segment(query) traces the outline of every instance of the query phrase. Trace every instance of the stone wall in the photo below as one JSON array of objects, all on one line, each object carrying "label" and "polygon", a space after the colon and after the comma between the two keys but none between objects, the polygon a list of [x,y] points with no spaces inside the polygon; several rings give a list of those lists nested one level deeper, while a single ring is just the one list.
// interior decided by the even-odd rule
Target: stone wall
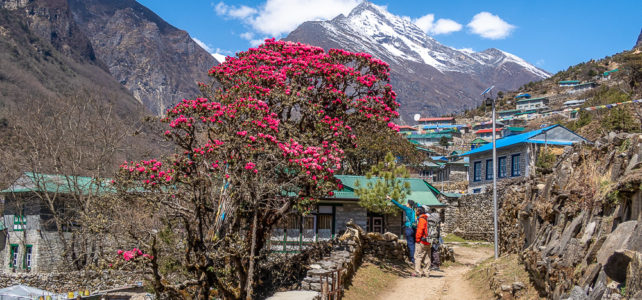
[{"label": "stone wall", "polygon": [[509,252],[518,254],[538,291],[549,299],[642,299],[642,205],[642,134],[611,134],[596,141],[595,146],[577,145],[565,151],[552,168],[528,179],[523,184],[507,186],[500,193],[502,201],[499,220],[501,253]]},{"label": "stone wall", "polygon": [[101,272],[89,271],[82,272],[78,271],[61,273],[57,272],[47,273],[0,273],[0,288],[21,284],[58,293],[66,293],[81,290],[87,290],[91,292],[122,286],[134,284],[143,281],[143,274],[129,271],[106,270]]},{"label": "stone wall", "polygon": [[453,233],[463,238],[471,240],[493,241],[493,213],[492,192],[489,191],[478,194],[471,194],[465,195],[459,198],[447,198],[442,201],[447,205],[444,211],[444,221],[442,225],[442,233]]},{"label": "stone wall", "polygon": [[342,205],[336,207],[335,215],[336,223],[335,225],[338,235],[346,230],[346,225],[349,220],[353,220],[354,223],[362,228],[366,228],[367,224],[367,212],[365,208],[361,207],[358,203],[354,202],[355,203],[345,203]]}]

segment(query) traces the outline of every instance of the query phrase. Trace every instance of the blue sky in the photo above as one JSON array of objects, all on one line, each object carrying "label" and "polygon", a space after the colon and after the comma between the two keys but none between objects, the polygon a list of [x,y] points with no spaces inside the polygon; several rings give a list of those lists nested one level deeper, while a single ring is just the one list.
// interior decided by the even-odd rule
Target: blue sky
[{"label": "blue sky", "polygon": [[[554,73],[575,64],[592,59],[597,59],[632,48],[642,27],[642,0],[584,1],[577,0],[535,1],[467,1],[459,0],[437,1],[391,1],[373,0],[374,4],[386,7],[393,14],[408,17],[439,42],[455,48],[471,48],[477,52],[489,48],[496,48],[512,53],[545,70]],[[191,36],[204,44],[210,52],[228,55],[245,50],[267,37],[284,37],[299,24],[307,20],[325,20],[350,11],[360,0],[312,0],[206,1],[138,0],[174,26],[187,31]]]}]

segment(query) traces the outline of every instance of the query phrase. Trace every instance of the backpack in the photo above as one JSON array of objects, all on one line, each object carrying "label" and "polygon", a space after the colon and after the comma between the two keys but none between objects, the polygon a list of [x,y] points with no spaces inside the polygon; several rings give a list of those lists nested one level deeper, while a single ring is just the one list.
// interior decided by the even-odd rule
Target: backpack
[{"label": "backpack", "polygon": [[438,216],[435,214],[431,214],[428,216],[427,223],[427,227],[426,240],[430,242],[432,244],[438,244],[439,242],[440,231],[439,228],[439,223]]}]

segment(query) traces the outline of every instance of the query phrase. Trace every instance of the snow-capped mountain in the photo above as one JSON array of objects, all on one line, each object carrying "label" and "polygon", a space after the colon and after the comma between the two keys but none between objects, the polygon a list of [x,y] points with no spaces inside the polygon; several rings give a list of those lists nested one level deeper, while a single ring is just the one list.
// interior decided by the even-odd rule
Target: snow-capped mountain
[{"label": "snow-capped mountain", "polygon": [[397,16],[390,13],[384,8],[365,1],[350,11],[348,16],[340,15],[329,21],[310,21],[301,25],[287,36],[286,40],[295,41],[318,46],[325,48],[342,48],[350,51],[367,52],[389,63],[392,70],[392,83],[399,96],[398,100],[402,103],[401,112],[403,121],[410,121],[409,115],[419,113],[423,116],[438,115],[459,111],[476,106],[481,100],[479,92],[492,84],[500,90],[512,90],[530,81],[538,81],[551,75],[514,55],[494,48],[479,52],[464,49],[459,50],[441,44],[426,34],[407,18]]}]

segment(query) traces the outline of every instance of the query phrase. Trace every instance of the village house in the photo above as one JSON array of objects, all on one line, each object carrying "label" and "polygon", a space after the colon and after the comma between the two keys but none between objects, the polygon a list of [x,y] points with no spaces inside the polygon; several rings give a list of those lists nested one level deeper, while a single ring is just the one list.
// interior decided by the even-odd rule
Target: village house
[{"label": "village house", "polygon": [[588,82],[584,83],[578,84],[572,87],[572,89],[568,90],[567,93],[571,94],[575,93],[579,93],[587,91],[592,89],[596,87],[597,85],[597,83],[593,82]]},{"label": "village house", "polygon": [[505,110],[497,112],[498,116],[501,118],[505,118],[514,116],[522,111],[518,109],[513,109],[511,110]]},{"label": "village house", "polygon": [[[496,140],[497,156],[497,179],[502,180],[513,178],[528,176],[534,164],[538,149],[543,146],[550,147],[569,146],[576,143],[589,141],[570,130],[560,125],[553,125],[541,129],[507,137]],[[493,175],[492,142],[465,153],[461,156],[468,156],[471,166],[469,169],[469,193],[477,193],[482,192],[487,185],[493,183]]]},{"label": "village house", "polygon": [[474,140],[470,142],[470,150],[477,149],[475,148],[481,147],[481,146],[489,143],[490,142],[486,140],[481,138],[475,138]]},{"label": "village house", "polygon": [[419,124],[422,125],[455,125],[455,118],[453,117],[436,117],[432,118],[422,118],[418,120]]},{"label": "village house", "polygon": [[[487,129],[482,129],[475,131],[475,134],[477,138],[479,138],[484,139],[489,141],[492,140],[493,134],[492,135],[493,131],[491,127]],[[503,135],[504,129],[502,128],[496,128],[495,131],[495,138],[498,139],[502,137]]]},{"label": "village house", "polygon": [[581,83],[580,82],[579,80],[567,80],[565,81],[559,81],[558,84],[561,87],[572,87],[577,85]]},{"label": "village house", "polygon": [[[370,212],[359,204],[359,198],[355,192],[357,186],[364,187],[370,182],[377,180],[374,178],[368,179],[364,176],[342,175],[334,175],[343,183],[343,189],[339,191],[334,191],[334,195],[320,200],[311,213],[304,215],[294,212],[286,218],[273,231],[269,243],[270,249],[275,252],[289,253],[296,252],[317,241],[329,240],[342,234],[346,229],[346,223],[350,220],[370,232],[391,232],[402,237],[403,214],[400,209],[396,214],[386,215],[376,214]],[[445,207],[438,199],[440,191],[424,180],[419,178],[399,178],[400,180],[409,184],[411,192],[405,200],[412,200],[422,205],[426,205],[430,207]]]},{"label": "village house", "polygon": [[409,134],[417,131],[417,128],[413,126],[403,125],[399,125],[399,132],[403,134]]},{"label": "village house", "polygon": [[586,99],[581,99],[583,100],[570,100],[563,103],[563,107],[566,108],[576,107],[581,105],[585,103]]},{"label": "village house", "polygon": [[[492,127],[492,121],[485,121],[473,125],[472,128],[473,131],[477,131],[483,129],[491,129]],[[495,122],[495,127],[498,128],[502,128],[506,125],[502,122],[498,121]]]},{"label": "village house", "polygon": [[504,132],[503,135],[504,137],[509,136],[520,134],[524,132],[525,131],[525,127],[517,127],[509,126],[504,128]]},{"label": "village house", "polygon": [[[71,210],[66,206],[65,199],[69,198],[72,193],[77,193],[86,195],[99,192],[99,188],[91,178],[74,176],[52,175],[26,172],[7,189],[0,191],[0,195],[4,200],[4,213],[0,226],[0,272],[50,272],[60,265],[63,246],[49,205],[45,201],[45,193],[52,197],[55,209],[59,215],[69,215]],[[62,234],[71,236],[71,227],[74,223],[69,221],[68,225],[64,225]]]},{"label": "village house", "polygon": [[527,99],[531,98],[531,95],[527,93],[521,93],[514,97],[515,100],[523,99]]},{"label": "village house", "polygon": [[450,142],[453,138],[452,134],[448,133],[435,132],[435,133],[412,134],[405,136],[409,141],[419,145],[430,146],[439,145],[440,140],[444,137]]},{"label": "village house", "polygon": [[549,103],[549,99],[545,97],[539,97],[537,98],[533,98],[520,100],[516,102],[516,109],[521,111],[523,112],[529,110],[541,110],[547,108]]}]

